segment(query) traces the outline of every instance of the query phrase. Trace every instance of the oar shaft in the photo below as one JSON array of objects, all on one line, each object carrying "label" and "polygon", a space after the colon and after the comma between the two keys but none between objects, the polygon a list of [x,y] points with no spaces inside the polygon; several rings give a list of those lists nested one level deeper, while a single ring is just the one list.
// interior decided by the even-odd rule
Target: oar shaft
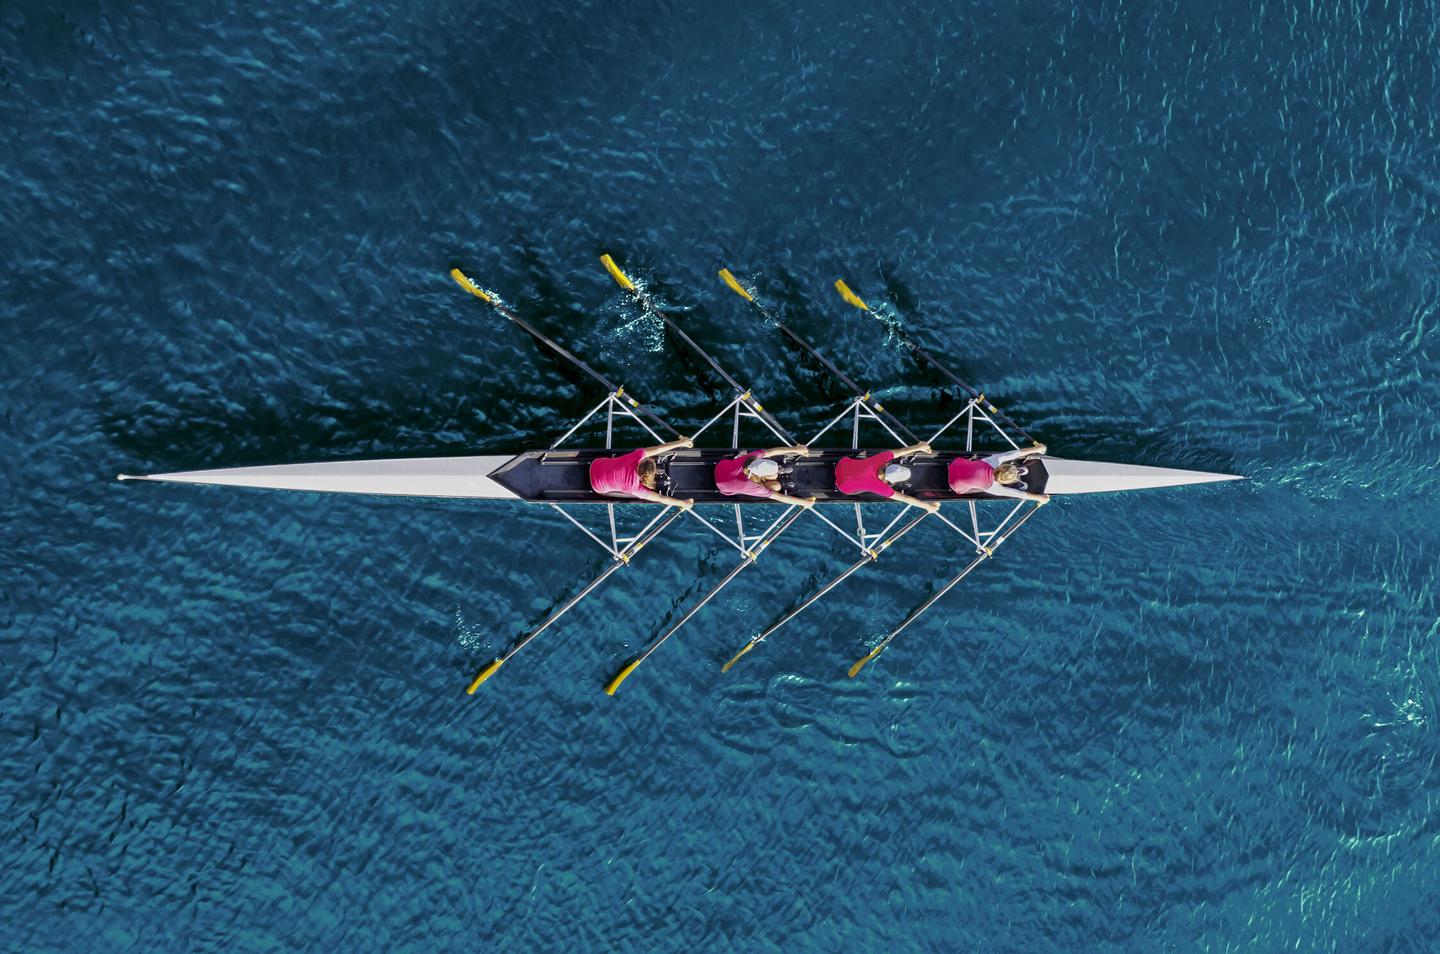
[{"label": "oar shaft", "polygon": [[1033,442],[1033,438],[1005,412],[987,400],[983,394],[948,369],[921,346],[911,333],[902,328],[897,328],[893,331],[899,339],[918,360],[929,365],[944,377],[949,380],[982,404],[986,410],[999,417],[1025,439]]},{"label": "oar shaft", "polygon": [[[945,367],[920,345],[913,335],[905,328],[892,325],[888,328],[920,362],[930,364],[936,371],[966,392],[978,402],[982,402],[989,411],[999,417],[1024,438],[1033,442],[1033,438],[1000,409],[986,401],[981,393]],[[858,309],[873,313],[869,305],[858,297],[845,283],[842,279],[837,279],[835,287],[845,301]]]},{"label": "oar shaft", "polygon": [[[451,276],[463,288],[487,304],[496,312],[519,327],[549,349],[595,380],[612,393],[617,393],[621,390],[604,375],[575,354],[541,332],[523,319],[496,297],[484,291],[458,269],[452,269]],[[658,416],[647,406],[627,396],[625,399],[632,409],[672,436],[679,437],[678,431]]]},{"label": "oar shaft", "polygon": [[987,559],[1040,508],[1034,505],[1000,537],[988,545],[988,549],[980,554],[976,558],[913,611],[890,633],[882,643],[886,644],[912,623],[965,578],[970,572]]},{"label": "oar shaft", "polygon": [[514,644],[481,674],[468,690],[473,693],[476,687],[491,675],[495,668],[509,660],[531,641],[547,629],[577,605],[613,574],[628,565],[630,560],[646,545],[684,513],[683,509],[677,508],[622,551],[620,557],[586,585],[581,591],[552,613],[538,626]]},{"label": "oar shaft", "polygon": [[683,341],[708,364],[711,369],[734,389],[748,409],[763,420],[779,436],[788,443],[795,444],[795,439],[764,407],[752,397],[750,389],[744,387],[732,376],[706,351],[663,311],[655,303],[651,296],[634,283],[618,266],[609,254],[601,255],[602,264],[621,288],[629,292],[644,309],[660,319],[666,327]]},{"label": "oar shaft", "polygon": [[622,668],[605,688],[606,695],[613,696],[623,682],[652,654],[692,618],[742,571],[753,564],[766,547],[790,526],[803,511],[797,508],[781,518],[728,574],[694,605],[669,629],[651,644],[644,652]]},{"label": "oar shaft", "polygon": [[743,287],[727,269],[722,269],[720,275],[727,285],[747,301],[757,314],[770,323],[796,345],[817,361],[828,372],[843,384],[874,413],[881,418],[907,440],[912,443],[918,443],[919,439],[908,428],[871,396],[870,392],[864,389],[815,347],[784,323],[754,297],[753,293]]},{"label": "oar shaft", "polygon": [[589,583],[583,589],[555,611],[538,626],[517,642],[503,655],[502,660],[507,661],[517,653],[527,644],[546,630],[603,583],[607,579],[626,564],[617,560]]},{"label": "oar shaft", "polygon": [[882,641],[882,645],[892,640],[947,593],[962,581],[972,571],[989,557],[990,553],[981,553],[961,571],[948,581],[914,610]]},{"label": "oar shaft", "polygon": [[733,580],[741,571],[754,564],[763,550],[791,525],[804,511],[796,507],[793,512],[782,518],[747,554],[745,558],[738,564],[698,602],[693,606],[640,657],[643,660],[681,628],[702,608]]},{"label": "oar shaft", "polygon": [[687,623],[741,572],[755,562],[753,557],[747,557],[738,564],[701,599],[694,604],[683,614],[681,618],[653,643],[639,658],[643,661]]},{"label": "oar shaft", "polygon": [[763,643],[771,634],[806,610],[820,598],[845,581],[866,563],[874,562],[895,542],[919,525],[930,513],[921,513],[882,542],[877,544],[872,555],[866,555],[854,562],[849,569],[833,579],[812,594],[768,628],[753,639],[751,643]]},{"label": "oar shaft", "polygon": [[752,642],[757,643],[763,641],[824,596],[868,563],[872,562],[873,558],[867,555],[861,559],[807,598],[783,617],[758,635]]}]

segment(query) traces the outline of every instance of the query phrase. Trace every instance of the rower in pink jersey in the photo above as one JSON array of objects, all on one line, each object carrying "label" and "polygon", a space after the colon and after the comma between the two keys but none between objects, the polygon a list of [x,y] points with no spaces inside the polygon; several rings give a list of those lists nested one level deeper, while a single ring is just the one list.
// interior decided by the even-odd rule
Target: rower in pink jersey
[{"label": "rower in pink jersey", "polygon": [[715,470],[715,481],[719,491],[726,496],[742,495],[766,498],[779,503],[807,508],[814,507],[814,498],[798,498],[783,493],[779,475],[779,464],[774,458],[789,455],[807,457],[811,454],[808,447],[800,445],[751,452],[717,462]]},{"label": "rower in pink jersey", "polygon": [[979,459],[957,458],[949,463],[947,476],[950,487],[956,494],[968,494],[982,492],[1001,497],[1047,502],[1049,495],[1031,493],[1025,489],[1023,459],[1046,454],[1046,445],[1038,443],[1026,448],[1018,448]]},{"label": "rower in pink jersey", "polygon": [[617,457],[598,458],[591,462],[589,474],[592,491],[609,496],[626,497],[687,509],[693,506],[694,500],[672,498],[655,492],[657,468],[654,457],[679,449],[693,447],[693,441],[688,437],[663,444],[638,449]]},{"label": "rower in pink jersey", "polygon": [[844,494],[870,493],[933,512],[940,510],[940,504],[932,501],[924,501],[896,490],[894,486],[910,480],[911,473],[909,467],[893,462],[896,457],[905,457],[917,454],[933,454],[929,443],[923,442],[893,451],[883,451],[865,458],[843,457],[836,467],[836,488]]}]

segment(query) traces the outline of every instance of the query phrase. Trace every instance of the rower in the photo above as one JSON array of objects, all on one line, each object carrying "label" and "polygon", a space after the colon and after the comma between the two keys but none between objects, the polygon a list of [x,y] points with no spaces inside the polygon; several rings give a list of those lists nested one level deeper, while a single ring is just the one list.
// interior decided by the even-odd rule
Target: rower
[{"label": "rower", "polygon": [[677,499],[656,493],[657,456],[680,449],[693,447],[693,439],[681,438],[674,441],[649,447],[639,448],[621,456],[597,458],[591,462],[589,474],[592,491],[609,496],[629,497],[654,503],[686,509],[693,507],[694,499]]},{"label": "rower", "polygon": [[715,480],[718,490],[726,496],[750,496],[770,499],[776,502],[808,509],[814,506],[815,498],[799,498],[785,494],[779,477],[780,465],[774,458],[790,455],[807,458],[811,452],[807,446],[799,445],[751,452],[717,462],[715,469]]},{"label": "rower", "polygon": [[866,458],[843,457],[836,466],[836,487],[842,493],[849,495],[871,493],[935,513],[941,508],[938,502],[924,501],[896,490],[894,485],[908,482],[912,473],[907,466],[892,462],[898,457],[906,457],[918,454],[933,454],[931,447],[926,441],[893,451],[883,451]]},{"label": "rower", "polygon": [[993,454],[980,459],[958,458],[950,462],[948,469],[948,481],[951,489],[958,494],[987,493],[994,496],[1045,502],[1049,500],[1049,495],[1029,492],[1024,481],[1028,472],[1024,465],[1025,460],[1046,454],[1047,449],[1044,444],[1037,443],[1027,447]]}]

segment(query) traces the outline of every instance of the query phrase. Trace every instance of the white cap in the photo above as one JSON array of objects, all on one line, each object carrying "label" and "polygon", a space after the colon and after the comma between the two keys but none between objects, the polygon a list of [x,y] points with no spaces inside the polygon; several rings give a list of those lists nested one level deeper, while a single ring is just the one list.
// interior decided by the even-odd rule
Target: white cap
[{"label": "white cap", "polygon": [[911,477],[911,469],[904,465],[898,464],[887,464],[883,471],[883,477],[886,482],[892,484],[907,482]]},{"label": "white cap", "polygon": [[764,458],[750,460],[746,467],[746,473],[766,479],[778,477],[780,470],[779,464],[772,459]]}]

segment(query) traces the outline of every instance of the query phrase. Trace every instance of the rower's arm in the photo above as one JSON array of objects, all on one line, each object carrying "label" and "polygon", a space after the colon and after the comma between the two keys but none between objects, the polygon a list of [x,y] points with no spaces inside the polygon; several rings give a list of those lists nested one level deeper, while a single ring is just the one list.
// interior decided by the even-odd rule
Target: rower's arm
[{"label": "rower's arm", "polygon": [[760,457],[765,458],[770,458],[784,456],[788,455],[809,456],[810,451],[807,445],[796,445],[794,446],[788,446],[771,448],[761,452]]},{"label": "rower's arm", "polygon": [[676,440],[644,449],[644,458],[649,459],[676,450],[693,446],[693,440],[687,437],[683,437]]},{"label": "rower's arm", "polygon": [[808,509],[814,506],[815,502],[815,498],[800,498],[778,492],[772,492],[767,499],[771,501],[792,506],[798,506]]},{"label": "rower's arm", "polygon": [[1048,501],[1049,497],[1045,494],[1037,494],[996,483],[988,488],[986,492],[998,497],[1037,501]]},{"label": "rower's arm", "polygon": [[933,450],[928,442],[922,442],[898,449],[894,453],[894,457],[899,458],[919,454],[934,454]]},{"label": "rower's arm", "polygon": [[690,499],[679,499],[666,496],[653,491],[642,489],[637,497],[642,500],[663,505],[687,509],[693,506],[694,501]]},{"label": "rower's arm", "polygon": [[937,512],[940,508],[940,503],[933,501],[925,501],[907,494],[898,491],[889,499],[915,507],[926,510],[932,513]]},{"label": "rower's arm", "polygon": [[1037,443],[1028,447],[1015,449],[987,456],[985,460],[994,467],[1007,462],[1037,455],[1044,455],[1047,450],[1046,445]]}]

